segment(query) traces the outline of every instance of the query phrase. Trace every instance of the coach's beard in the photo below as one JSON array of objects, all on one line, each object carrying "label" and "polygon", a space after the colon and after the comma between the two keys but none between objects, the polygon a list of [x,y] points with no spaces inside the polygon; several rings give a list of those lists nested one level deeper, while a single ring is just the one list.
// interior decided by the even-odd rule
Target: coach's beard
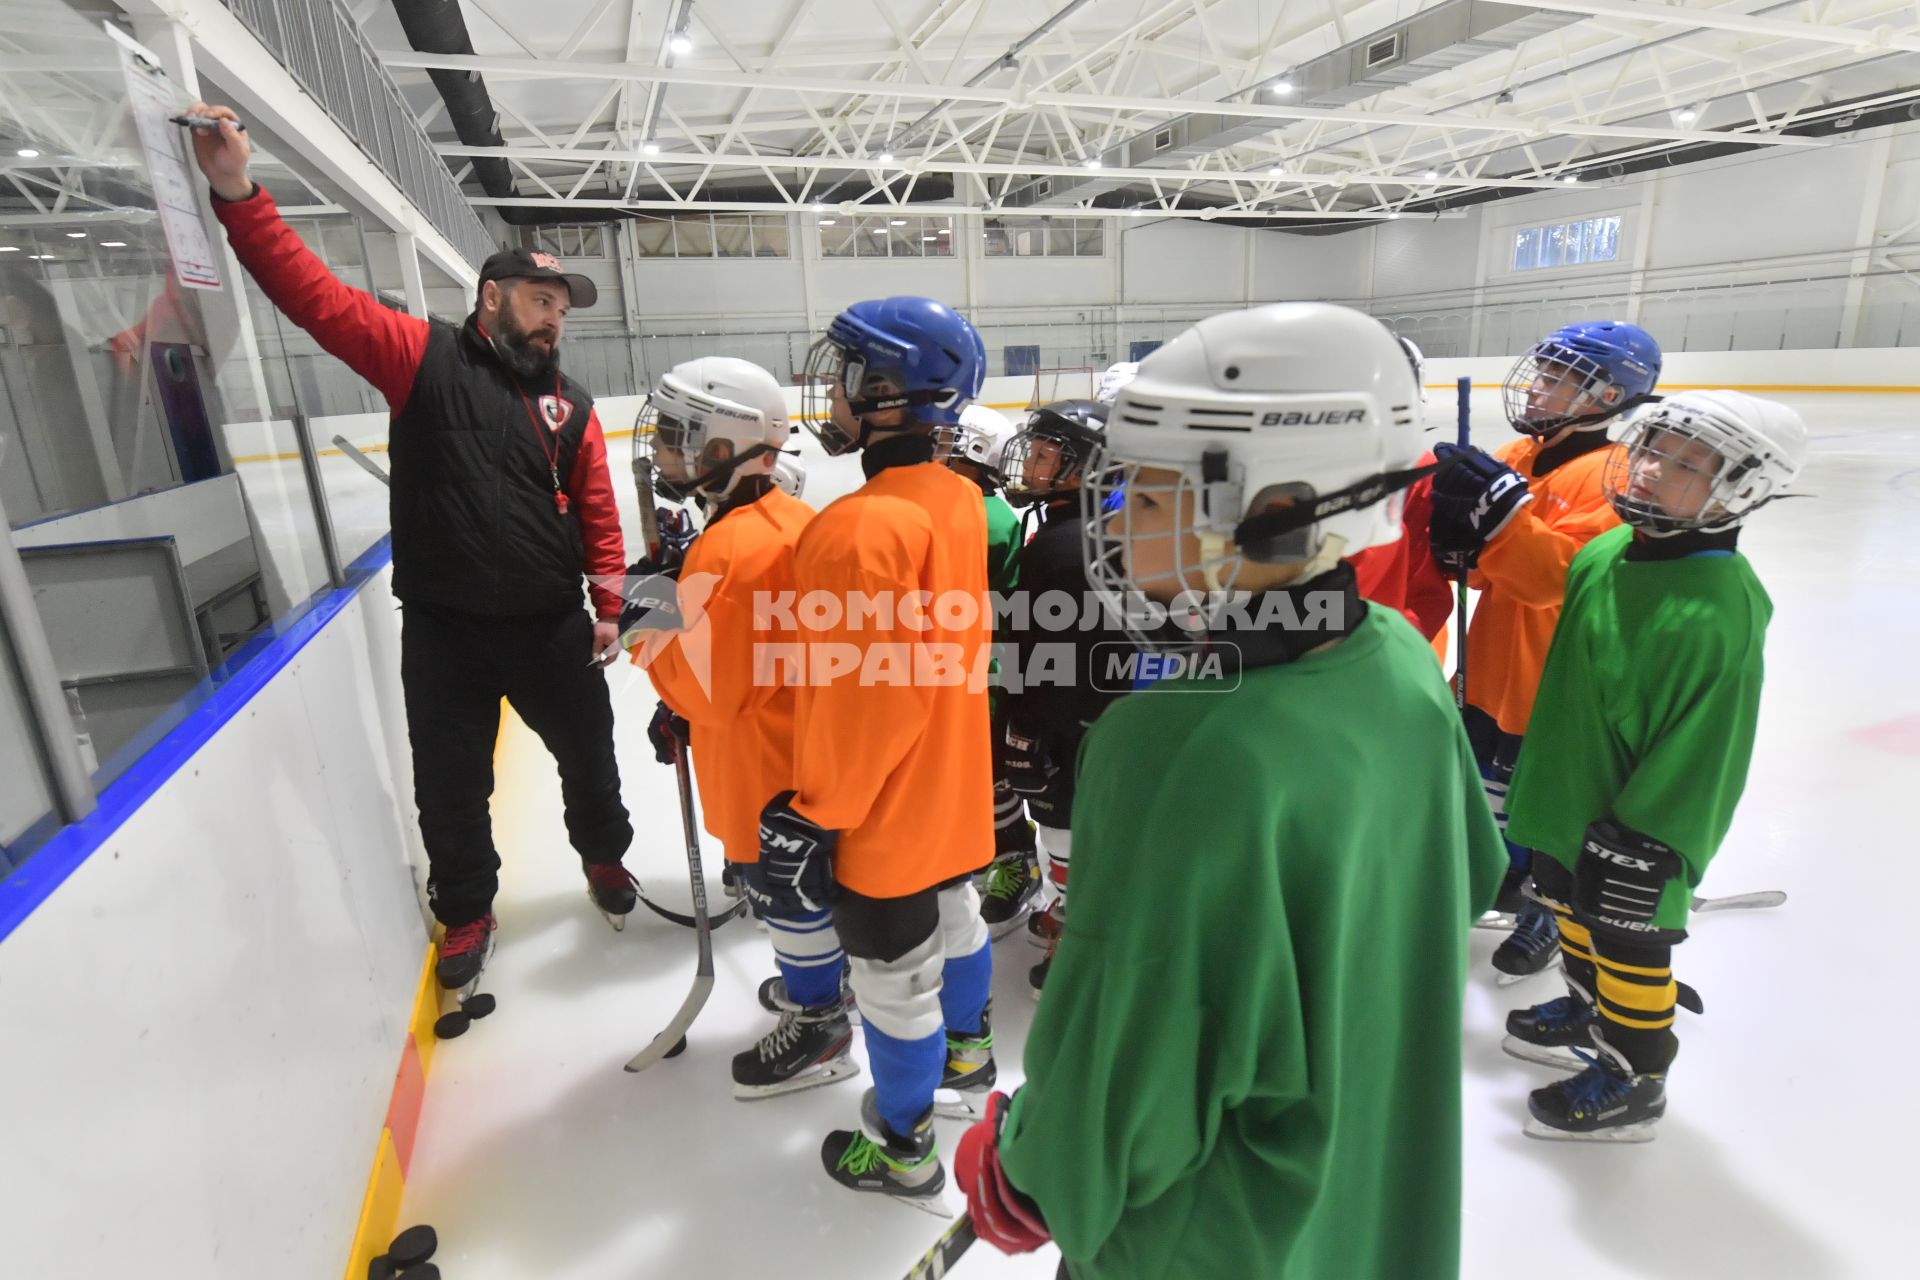
[{"label": "coach's beard", "polygon": [[[544,327],[530,331],[519,328],[504,308],[498,319],[494,347],[499,357],[512,373],[523,379],[542,379],[553,373],[557,365],[557,337],[552,329]],[[535,339],[543,339],[547,344],[544,350],[536,344]]]}]

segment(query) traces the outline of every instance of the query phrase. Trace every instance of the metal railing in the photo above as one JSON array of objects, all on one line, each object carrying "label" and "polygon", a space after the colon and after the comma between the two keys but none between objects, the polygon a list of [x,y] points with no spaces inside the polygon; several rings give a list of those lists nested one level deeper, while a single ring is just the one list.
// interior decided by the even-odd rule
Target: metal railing
[{"label": "metal railing", "polygon": [[477,268],[496,247],[342,0],[221,0],[445,238]]}]

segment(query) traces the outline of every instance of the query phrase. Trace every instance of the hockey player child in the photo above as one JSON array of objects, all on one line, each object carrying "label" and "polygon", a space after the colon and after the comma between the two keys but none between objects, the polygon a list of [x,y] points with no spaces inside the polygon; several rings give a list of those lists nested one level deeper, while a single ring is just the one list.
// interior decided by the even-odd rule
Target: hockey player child
[{"label": "hockey player child", "polygon": [[[664,498],[697,500],[707,516],[704,531],[680,554],[635,566],[637,573],[664,572],[679,577],[679,617],[658,618],[678,629],[650,631],[638,654],[662,701],[648,732],[661,762],[673,762],[673,738],[692,743],[704,825],[721,843],[735,874],[758,858],[758,814],[768,795],[787,786],[792,775],[795,692],[761,656],[767,645],[794,642],[794,632],[756,614],[755,603],[793,590],[793,550],[814,512],[775,484],[774,465],[791,431],[781,387],[771,374],[744,359],[706,357],[678,365],[664,376],[649,398],[657,489]],[[782,1014],[776,1028],[733,1060],[735,1096],[758,1099],[857,1075],[850,1053],[852,1032],[842,986],[844,958],[825,910],[765,915],[780,976],[769,980],[767,999]]]},{"label": "hockey player child", "polygon": [[[976,483],[984,495],[988,534],[988,587],[997,599],[1007,598],[1016,587],[1022,536],[1022,522],[1001,493],[1001,458],[1016,429],[1004,415],[986,405],[970,404],[962,412],[958,423],[935,430],[935,458]],[[1038,858],[1033,827],[1026,817],[1021,796],[1012,790],[996,752],[994,767],[994,854],[992,864],[976,884],[981,893],[981,912],[991,937],[999,938],[1020,924],[1038,891]],[[989,693],[993,726],[1000,725],[1003,696],[997,686]],[[1000,739],[997,726],[990,732],[995,743]]]},{"label": "hockey player child", "polygon": [[[1095,659],[1130,649],[1125,635],[1104,625],[1084,630],[1076,612],[1072,631],[1046,630],[1036,611],[1041,598],[1057,592],[1081,606],[1089,601],[1080,495],[1088,463],[1099,446],[1110,409],[1098,401],[1069,400],[1040,407],[1008,448],[1005,463],[1009,499],[1040,513],[1041,523],[1021,553],[1022,590],[1027,606],[1025,627],[1010,628],[1004,638],[1015,646],[1023,676],[1019,689],[1008,697],[1000,747],[1004,765],[1038,825],[1053,900],[1044,913],[1034,916],[1030,935],[1048,954],[1029,971],[1029,984],[1036,997],[1043,989],[1066,910],[1076,761],[1084,733],[1118,693],[1096,677]],[[1073,661],[1067,667],[1041,659],[1042,646],[1071,646]]]},{"label": "hockey player child", "polygon": [[[1024,1055],[1028,1082],[1011,1102],[997,1093],[956,1150],[955,1169],[981,1237],[1012,1251],[1055,1239],[1075,1280],[1160,1276],[1319,1280],[1450,1280],[1458,1274],[1462,1174],[1459,1034],[1469,926],[1495,892],[1506,860],[1451,694],[1427,645],[1396,611],[1364,605],[1341,555],[1397,536],[1395,492],[1411,481],[1422,445],[1409,366],[1384,326],[1360,313],[1327,304],[1280,304],[1208,318],[1151,355],[1116,402],[1086,487],[1089,577],[1114,602],[1220,590],[1253,594],[1182,651],[1222,658],[1221,678],[1177,678],[1117,700],[1091,729],[1082,753],[1075,813],[1074,903]],[[1100,514],[1115,490],[1125,495],[1118,513]]]},{"label": "hockey player child", "polygon": [[800,539],[795,566],[798,597],[841,602],[841,617],[801,625],[808,670],[797,694],[794,781],[767,803],[761,817],[761,857],[749,878],[749,894],[775,912],[815,911],[827,906],[847,954],[875,1084],[863,1097],[859,1129],[831,1132],[820,1152],[828,1174],[847,1187],[928,1202],[945,1184],[931,1129],[936,1088],[985,1089],[995,1076],[986,1012],[992,955],[972,878],[991,859],[992,775],[985,669],[988,629],[985,509],[978,486],[934,461],[933,429],[954,423],[981,385],[986,355],[980,338],[961,316],[930,298],[896,297],[854,304],[837,316],[808,359],[807,424],[830,455],[859,450],[867,484],[823,509]]},{"label": "hockey player child", "polygon": [[[1506,790],[1528,721],[1572,557],[1594,537],[1620,523],[1602,493],[1601,476],[1611,454],[1606,427],[1624,412],[1650,401],[1661,367],[1661,352],[1651,336],[1637,326],[1605,320],[1571,324],[1550,334],[1517,362],[1503,383],[1506,417],[1522,437],[1491,454],[1446,443],[1435,447],[1436,458],[1460,457],[1460,463],[1434,476],[1429,535],[1434,560],[1449,572],[1469,571],[1469,585],[1481,592],[1465,642],[1468,654],[1465,719],[1496,818],[1506,826]],[[1497,909],[1518,915],[1516,927],[1494,952],[1493,964],[1508,982],[1540,971],[1557,958],[1554,916],[1522,894],[1531,855],[1525,847],[1509,844],[1510,866]]]},{"label": "hockey player child", "polygon": [[1693,391],[1673,396],[1633,421],[1605,475],[1606,496],[1628,526],[1601,535],[1576,557],[1510,797],[1511,838],[1533,849],[1534,889],[1558,917],[1569,995],[1509,1016],[1506,1048],[1516,1056],[1580,1072],[1530,1094],[1528,1133],[1541,1138],[1648,1141],[1665,1107],[1665,1079],[1677,1049],[1672,948],[1685,939],[1690,900],[1729,827],[1750,760],[1762,682],[1762,649],[1771,603],[1736,543],[1742,521],[1794,479],[1807,453],[1807,427],[1790,407],[1730,391]]}]

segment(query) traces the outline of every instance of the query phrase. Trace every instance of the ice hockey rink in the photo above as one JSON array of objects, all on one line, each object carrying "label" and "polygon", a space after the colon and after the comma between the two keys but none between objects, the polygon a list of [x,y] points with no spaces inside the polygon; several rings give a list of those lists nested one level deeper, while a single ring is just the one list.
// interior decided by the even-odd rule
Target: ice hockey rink
[{"label": "ice hockey rink", "polygon": [[[1908,856],[1908,789],[1920,775],[1920,701],[1904,670],[1920,627],[1920,417],[1913,396],[1790,395],[1815,433],[1802,497],[1755,519],[1742,544],[1775,601],[1760,731],[1747,794],[1703,893],[1787,892],[1783,908],[1698,916],[1675,971],[1702,993],[1706,1016],[1683,1015],[1667,1115],[1653,1144],[1612,1147],[1524,1138],[1525,1092],[1554,1077],[1499,1050],[1506,1011],[1560,993],[1558,970],[1500,989],[1486,961],[1499,935],[1477,930],[1463,1033],[1466,1177],[1463,1277],[1503,1277],[1545,1240],[1555,1273],[1600,1279],[1876,1280],[1901,1274],[1911,1232],[1905,1151],[1920,1128],[1887,1094],[1914,1040],[1899,905],[1920,891],[1920,865]],[[500,1010],[437,1056],[402,1219],[435,1224],[450,1276],[479,1280],[779,1274],[809,1280],[891,1280],[904,1274],[945,1225],[922,1211],[848,1195],[818,1175],[819,1140],[854,1114],[858,1081],[749,1104],[731,1099],[728,1059],[773,1024],[753,998],[772,961],[764,933],[741,921],[715,934],[717,985],[683,1055],[632,1077],[620,1068],[677,1009],[693,969],[692,937],[641,910],[618,935],[592,910],[561,832],[557,778],[537,739],[512,722],[500,741],[495,819],[503,861],[499,945],[489,973]],[[650,895],[683,909],[688,898],[672,771],[654,762],[643,731],[654,698],[638,671],[614,675],[624,787],[641,831],[629,860]],[[1034,1008],[1025,973],[1040,956],[1019,931],[995,944],[994,1027],[1003,1090],[1019,1084],[1021,1051]],[[977,1246],[956,1275],[1051,1278],[1056,1252],[1011,1259]],[[1452,1046],[1405,1045],[1407,1070],[1453,1070]],[[1476,394],[1477,438],[1508,439],[1492,391]],[[1452,397],[1430,389],[1428,418],[1453,426]],[[941,1120],[938,1135],[949,1152],[965,1122]],[[1220,903],[1219,928],[1232,929],[1233,904]]]}]

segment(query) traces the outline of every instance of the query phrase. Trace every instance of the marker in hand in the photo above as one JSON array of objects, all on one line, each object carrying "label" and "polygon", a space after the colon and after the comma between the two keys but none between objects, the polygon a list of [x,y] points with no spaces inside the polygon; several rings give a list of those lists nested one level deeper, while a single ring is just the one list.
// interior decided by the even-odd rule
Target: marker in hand
[{"label": "marker in hand", "polygon": [[[189,128],[205,130],[217,130],[224,121],[210,117],[193,115],[180,115],[168,118],[171,123]],[[244,132],[246,128],[245,122],[233,122],[237,131]]]}]

